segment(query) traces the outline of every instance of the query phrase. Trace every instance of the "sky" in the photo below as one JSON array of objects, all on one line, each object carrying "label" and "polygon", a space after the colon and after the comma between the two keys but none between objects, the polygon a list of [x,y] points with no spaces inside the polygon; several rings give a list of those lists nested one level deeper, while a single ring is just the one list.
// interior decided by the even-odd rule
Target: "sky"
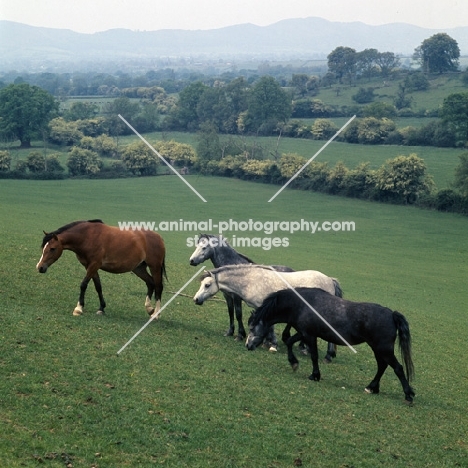
[{"label": "sky", "polygon": [[358,21],[372,25],[378,25],[399,22],[435,29],[446,29],[461,26],[468,26],[468,0],[291,0],[36,0],[0,0],[0,20],[9,20],[34,26],[67,29],[83,33],[92,33],[117,28],[152,31],[163,29],[214,29],[237,24],[251,23],[260,26],[266,26],[288,18],[320,17],[331,21],[344,22]]}]

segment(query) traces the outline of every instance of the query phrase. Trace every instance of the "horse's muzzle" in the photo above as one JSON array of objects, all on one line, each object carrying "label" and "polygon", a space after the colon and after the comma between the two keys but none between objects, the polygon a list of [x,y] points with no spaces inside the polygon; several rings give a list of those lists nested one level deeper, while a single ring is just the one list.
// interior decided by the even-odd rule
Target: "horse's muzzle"
[{"label": "horse's muzzle", "polygon": [[201,305],[203,304],[203,300],[202,300],[198,298],[195,298],[193,299],[196,305]]},{"label": "horse's muzzle", "polygon": [[37,268],[37,269],[39,273],[46,273],[47,269],[48,268],[46,264],[42,265],[38,267]]},{"label": "horse's muzzle", "polygon": [[190,265],[192,266],[196,266],[199,264],[194,261],[195,260],[190,260]]}]

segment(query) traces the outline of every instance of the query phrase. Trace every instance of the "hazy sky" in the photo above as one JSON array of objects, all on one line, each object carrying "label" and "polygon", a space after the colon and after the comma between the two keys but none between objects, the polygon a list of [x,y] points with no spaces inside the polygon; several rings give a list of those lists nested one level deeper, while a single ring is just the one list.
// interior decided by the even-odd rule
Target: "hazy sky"
[{"label": "hazy sky", "polygon": [[9,20],[36,26],[60,28],[89,33],[116,28],[125,28],[135,30],[183,29],[213,29],[241,23],[251,23],[262,26],[271,24],[289,18],[321,17],[333,21],[347,22],[358,21],[373,25],[397,22],[403,22],[429,28],[441,29],[468,25],[468,0],[462,0],[274,0],[78,0],[0,0],[0,19]]}]

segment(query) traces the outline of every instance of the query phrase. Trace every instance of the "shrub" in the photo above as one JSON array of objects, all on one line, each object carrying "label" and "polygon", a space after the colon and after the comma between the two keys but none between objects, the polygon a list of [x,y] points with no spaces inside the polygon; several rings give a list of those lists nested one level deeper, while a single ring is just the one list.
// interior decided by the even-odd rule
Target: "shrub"
[{"label": "shrub", "polygon": [[423,159],[419,158],[415,153],[408,156],[399,156],[386,162],[383,166],[376,171],[376,184],[378,198],[384,201],[396,201],[411,204],[415,202],[420,194],[425,193],[430,193],[434,186],[432,178],[426,174],[426,166]]},{"label": "shrub", "polygon": [[70,175],[75,176],[88,175],[97,174],[101,169],[102,165],[101,161],[96,153],[90,150],[77,147],[73,147],[70,152],[68,157],[67,164],[69,171]]},{"label": "shrub", "polygon": [[316,119],[311,128],[310,132],[313,139],[318,140],[328,140],[338,131],[338,127],[332,122],[327,119]]},{"label": "shrub", "polygon": [[353,101],[354,101],[359,104],[369,103],[373,101],[375,97],[374,90],[373,88],[368,88],[366,89],[361,87],[356,94],[352,96]]},{"label": "shrub", "polygon": [[5,150],[4,151],[0,151],[0,172],[6,172],[10,170],[11,162],[11,156],[9,152]]},{"label": "shrub", "polygon": [[159,157],[143,142],[136,142],[127,146],[122,152],[122,159],[128,171],[134,175],[139,176],[144,176],[155,175],[157,172],[157,167],[159,163]]},{"label": "shrub", "polygon": [[154,144],[154,148],[167,160],[171,161],[174,165],[179,166],[192,166],[197,160],[197,155],[194,149],[191,145],[177,142],[173,140],[168,141],[159,141]]},{"label": "shrub", "polygon": [[58,144],[69,145],[73,145],[77,144],[82,139],[84,135],[78,128],[77,122],[66,122],[63,118],[59,117],[58,118],[52,119],[49,123],[49,140],[53,143]]}]

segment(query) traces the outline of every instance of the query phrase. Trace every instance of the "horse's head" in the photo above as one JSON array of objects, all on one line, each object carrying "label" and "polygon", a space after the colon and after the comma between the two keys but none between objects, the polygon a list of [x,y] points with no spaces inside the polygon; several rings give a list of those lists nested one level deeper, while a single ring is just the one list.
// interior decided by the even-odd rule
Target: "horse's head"
[{"label": "horse's head", "polygon": [[258,321],[255,325],[251,325],[251,321],[249,319],[249,333],[246,339],[245,345],[247,349],[252,351],[256,349],[256,347],[262,343],[268,332],[268,328],[264,326],[263,321]]},{"label": "horse's head", "polygon": [[53,234],[48,234],[44,232],[45,236],[43,242],[43,248],[42,255],[39,261],[36,266],[37,270],[41,273],[45,273],[50,266],[59,259],[62,254],[63,250],[63,246],[57,235]]},{"label": "horse's head", "polygon": [[265,326],[263,319],[259,315],[259,308],[251,314],[248,321],[249,333],[246,339],[245,345],[247,349],[252,351],[256,349],[257,346],[261,344],[264,340],[269,331],[269,328]]},{"label": "horse's head", "polygon": [[195,251],[192,254],[190,258],[190,265],[196,266],[203,262],[212,257],[214,245],[213,239],[217,240],[216,236],[212,236],[208,234],[200,234],[197,243]]},{"label": "horse's head", "polygon": [[194,302],[198,305],[202,305],[205,300],[211,297],[219,291],[219,287],[215,275],[208,271],[202,275],[201,280],[201,285],[198,291],[193,298]]}]

